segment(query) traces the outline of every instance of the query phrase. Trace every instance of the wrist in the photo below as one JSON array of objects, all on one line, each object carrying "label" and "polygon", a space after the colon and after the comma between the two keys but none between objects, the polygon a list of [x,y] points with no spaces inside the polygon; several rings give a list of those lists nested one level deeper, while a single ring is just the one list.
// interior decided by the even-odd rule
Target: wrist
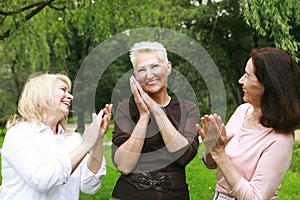
[{"label": "wrist", "polygon": [[147,114],[148,115],[144,114],[146,115],[141,115],[137,123],[138,125],[138,126],[142,128],[143,127],[147,127],[150,119],[150,116]]},{"label": "wrist", "polygon": [[210,154],[213,159],[213,160],[218,161],[216,160],[220,160],[227,156],[226,152],[224,151],[226,150],[221,150],[217,151],[211,151]]},{"label": "wrist", "polygon": [[157,104],[155,105],[153,105],[150,110],[153,114],[158,113],[162,111],[162,108]]}]

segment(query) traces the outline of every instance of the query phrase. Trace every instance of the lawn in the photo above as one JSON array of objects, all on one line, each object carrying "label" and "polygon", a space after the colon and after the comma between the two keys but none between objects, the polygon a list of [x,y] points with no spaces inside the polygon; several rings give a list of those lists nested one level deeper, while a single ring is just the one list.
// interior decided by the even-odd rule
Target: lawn
[{"label": "lawn", "polygon": [[[189,185],[190,190],[190,194],[191,200],[205,200],[212,199],[214,194],[215,178],[215,170],[209,170],[205,168],[201,161],[202,146],[200,146],[197,157],[187,166],[187,181]],[[282,186],[279,191],[279,200],[295,200],[300,199],[300,141],[296,141],[294,147],[293,158],[290,170],[287,173],[283,181]],[[115,183],[119,175],[118,171],[116,170],[111,161],[111,150],[110,146],[105,146],[104,149],[105,157],[107,161],[107,174],[104,178],[102,185],[102,187],[96,194],[92,195],[81,194],[80,199],[83,200],[109,200]],[[110,141],[111,137],[111,129],[106,138],[107,141]],[[0,137],[0,147],[2,146],[3,138],[4,137]],[[0,184],[1,182],[1,176],[0,178]]]},{"label": "lawn", "polygon": [[[215,176],[215,170],[210,170],[206,169],[202,163],[201,158],[202,146],[200,146],[197,157],[193,159],[191,163],[187,167],[187,181],[189,185],[190,193],[191,200],[206,200],[213,199],[215,183],[216,183]],[[287,173],[285,178],[279,191],[279,200],[300,200],[300,141],[297,141],[294,146],[293,158],[290,170]],[[102,188],[94,195],[88,195],[82,194],[80,199],[85,200],[109,200],[111,197],[111,193],[115,182],[118,178],[119,174],[112,164],[111,159],[110,147],[106,146],[105,149],[105,156],[107,160],[107,174],[103,181]]]}]

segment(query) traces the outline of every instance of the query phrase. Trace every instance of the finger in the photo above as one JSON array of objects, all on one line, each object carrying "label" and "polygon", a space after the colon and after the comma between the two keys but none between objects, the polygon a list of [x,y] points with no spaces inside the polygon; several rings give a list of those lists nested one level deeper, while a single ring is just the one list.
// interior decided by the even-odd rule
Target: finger
[{"label": "finger", "polygon": [[130,79],[130,85],[132,93],[134,97],[135,102],[138,104],[142,104],[143,102],[143,100],[136,86],[132,77]]},{"label": "finger", "polygon": [[205,128],[207,127],[207,121],[205,117],[206,116],[202,117],[201,118],[202,127]]},{"label": "finger", "polygon": [[133,75],[132,77],[131,75],[130,79],[133,85],[138,89],[139,84]]},{"label": "finger", "polygon": [[[223,127],[223,125],[224,125],[220,116],[219,117],[218,115],[217,120],[218,127]],[[221,130],[221,129],[220,128],[220,130]]]},{"label": "finger", "polygon": [[[132,78],[134,84],[135,84],[137,91],[141,96],[144,100],[145,97],[146,96],[148,96],[144,91],[142,87],[138,81],[133,77]],[[143,96],[144,94],[145,96]]]},{"label": "finger", "polygon": [[149,96],[148,94],[143,91],[140,91],[140,93],[141,97],[146,104],[148,106],[152,104],[150,103],[154,104],[153,103],[152,101],[153,101]]},{"label": "finger", "polygon": [[221,135],[224,141],[225,144],[227,141],[227,139],[226,128],[224,124],[222,124],[222,126],[220,127],[222,127],[221,131]]},{"label": "finger", "polygon": [[204,117],[206,121],[206,123],[208,126],[211,120],[211,115],[205,115]]},{"label": "finger", "polygon": [[210,123],[209,118],[208,114],[207,116],[206,114],[205,116],[201,118],[202,126],[204,132],[207,133],[207,132],[209,128]]},{"label": "finger", "polygon": [[141,96],[143,99],[143,95],[147,95],[144,91],[140,84],[136,81],[134,83],[136,87],[137,91]]},{"label": "finger", "polygon": [[132,93],[136,93],[139,94],[139,85],[135,78],[132,76],[130,79],[130,84],[132,91]]},{"label": "finger", "polygon": [[131,91],[134,95],[137,91],[137,89],[135,83],[134,85],[134,81],[132,77],[130,79],[130,85]]},{"label": "finger", "polygon": [[104,116],[102,121],[101,122],[101,127],[104,128],[105,128],[108,122],[108,117],[106,116]]},{"label": "finger", "polygon": [[210,128],[209,127],[211,123],[211,116],[213,115],[205,115],[204,118],[205,120],[205,124],[206,128]]},{"label": "finger", "polygon": [[93,120],[96,119],[97,115],[96,113],[92,113],[92,118]]},{"label": "finger", "polygon": [[224,124],[222,124],[221,127],[222,128],[221,131],[222,136],[226,136],[226,129]]},{"label": "finger", "polygon": [[101,127],[105,129],[106,130],[108,129],[111,118],[111,104],[109,105],[107,104],[104,109],[104,115],[102,121]]},{"label": "finger", "polygon": [[221,133],[223,124],[221,117],[219,115],[215,114],[214,114],[213,118],[215,123]]},{"label": "finger", "polygon": [[135,97],[140,96],[141,96],[141,92],[143,92],[143,91],[139,84],[135,79],[133,76],[130,78],[130,84],[131,90],[133,94]]},{"label": "finger", "polygon": [[140,87],[140,84],[139,83],[134,76],[130,76],[132,77],[130,78],[136,86],[136,87]]},{"label": "finger", "polygon": [[104,114],[109,116],[111,113],[112,104],[106,104],[104,110]]},{"label": "finger", "polygon": [[96,117],[96,119],[99,120],[97,121],[102,120],[104,114],[104,110],[102,109],[101,109]]},{"label": "finger", "polygon": [[222,123],[223,125],[221,117],[217,115],[215,115],[215,119],[216,123],[220,130],[221,132]]},{"label": "finger", "polygon": [[133,75],[129,78],[134,82],[136,82],[137,81],[135,77]]},{"label": "finger", "polygon": [[112,113],[112,109],[113,105],[111,104],[109,104],[107,108],[107,114],[109,117],[109,121],[111,119]]},{"label": "finger", "polygon": [[200,124],[196,124],[196,128],[199,136],[201,136],[201,138],[203,141],[205,137],[205,133],[199,125]]},{"label": "finger", "polygon": [[196,124],[196,129],[199,135],[200,135],[201,128],[199,124]]}]

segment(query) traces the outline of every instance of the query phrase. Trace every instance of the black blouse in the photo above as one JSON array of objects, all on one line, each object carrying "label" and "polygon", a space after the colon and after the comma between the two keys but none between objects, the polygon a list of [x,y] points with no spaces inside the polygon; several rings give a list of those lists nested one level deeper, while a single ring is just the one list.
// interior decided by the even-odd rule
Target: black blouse
[{"label": "black blouse", "polygon": [[[169,171],[184,169],[187,164],[196,156],[199,144],[198,136],[195,124],[199,122],[199,118],[200,116],[198,106],[194,103],[184,100],[178,100],[172,97],[170,102],[167,106],[162,108],[173,125],[189,142],[188,146],[176,152],[172,153],[168,152],[167,148],[166,148],[152,113],[149,123],[143,148],[138,162],[135,168],[132,172],[138,173],[144,171],[153,172],[157,172],[163,169]],[[115,124],[113,132],[112,159],[114,163],[114,156],[117,149],[130,137],[133,130],[134,129],[139,118],[139,113],[135,100],[131,99],[130,100],[126,100],[120,103],[116,111]]]}]

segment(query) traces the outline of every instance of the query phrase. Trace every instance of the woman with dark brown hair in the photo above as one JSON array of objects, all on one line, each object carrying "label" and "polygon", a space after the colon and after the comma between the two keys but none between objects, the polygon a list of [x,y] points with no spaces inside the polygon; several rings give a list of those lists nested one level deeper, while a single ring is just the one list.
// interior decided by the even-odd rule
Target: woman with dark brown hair
[{"label": "woman with dark brown hair", "polygon": [[273,199],[277,199],[277,192],[284,177],[290,165],[292,154],[294,139],[294,131],[300,126],[300,71],[297,64],[288,53],[276,48],[267,47],[253,50],[245,68],[245,73],[239,80],[244,93],[243,99],[245,103],[239,106],[231,117],[226,126],[222,123],[221,118],[215,114],[213,115],[206,115],[201,118],[202,128],[197,124],[198,131],[201,136],[204,143],[205,149],[203,153],[203,161],[208,168],[217,168],[217,183],[214,199],[218,200],[229,199],[247,200],[252,199],[266,200]]}]

